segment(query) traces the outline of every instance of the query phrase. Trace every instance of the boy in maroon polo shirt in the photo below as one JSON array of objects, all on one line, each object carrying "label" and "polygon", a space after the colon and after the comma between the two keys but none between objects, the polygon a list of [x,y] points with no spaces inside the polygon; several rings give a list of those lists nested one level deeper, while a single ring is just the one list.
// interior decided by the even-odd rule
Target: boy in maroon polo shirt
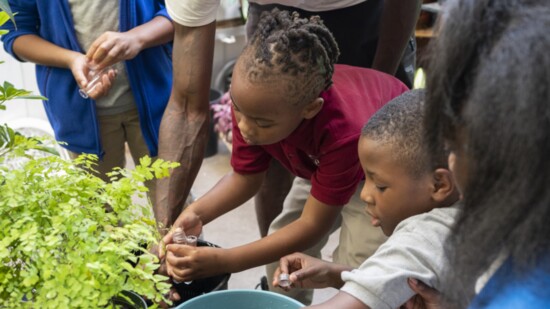
[{"label": "boy in maroon polo shirt", "polygon": [[[232,98],[234,116],[232,164],[234,171],[223,177],[209,192],[185,209],[176,221],[175,226],[183,227],[187,234],[199,235],[203,225],[244,203],[257,192],[272,158],[277,159],[296,176],[292,189],[286,199],[283,212],[272,224],[269,235],[259,240],[239,247],[226,249],[199,247],[171,244],[172,233],[166,234],[168,272],[175,280],[184,281],[229,272],[236,272],[276,261],[286,254],[313,248],[308,253],[316,256],[330,233],[341,225],[340,244],[333,258],[339,262],[357,266],[376,249],[377,245],[365,245],[373,235],[365,235],[364,227],[370,225],[368,216],[364,213],[357,189],[364,176],[356,152],[362,126],[381,106],[408,89],[401,82],[389,75],[366,69],[334,64],[338,56],[338,48],[331,34],[318,18],[302,19],[295,13],[274,10],[271,14],[264,15],[255,34],[235,64],[230,92]],[[372,228],[372,233],[377,233],[380,242],[384,239],[380,231]],[[272,274],[278,263],[266,272]],[[310,299],[298,297],[303,302],[308,303]],[[349,203],[353,198],[357,203]]]}]

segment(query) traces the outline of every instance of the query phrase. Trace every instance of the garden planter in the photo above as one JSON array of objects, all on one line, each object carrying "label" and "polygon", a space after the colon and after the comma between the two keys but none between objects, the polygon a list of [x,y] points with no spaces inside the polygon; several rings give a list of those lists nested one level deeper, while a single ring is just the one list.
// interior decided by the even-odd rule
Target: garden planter
[{"label": "garden planter", "polygon": [[119,296],[113,297],[112,302],[117,308],[124,309],[144,309],[148,308],[147,304],[143,298],[137,294],[133,292],[129,291],[124,291],[121,293],[125,296]]},{"label": "garden planter", "polygon": [[[216,276],[206,278],[194,280],[188,284],[182,282],[174,285],[181,299],[178,303],[174,303],[174,306],[178,305],[191,299],[195,297],[215,291],[227,290],[228,286],[228,281],[230,277],[230,274],[223,274]],[[213,244],[202,240],[198,240],[197,246],[219,247]]]}]

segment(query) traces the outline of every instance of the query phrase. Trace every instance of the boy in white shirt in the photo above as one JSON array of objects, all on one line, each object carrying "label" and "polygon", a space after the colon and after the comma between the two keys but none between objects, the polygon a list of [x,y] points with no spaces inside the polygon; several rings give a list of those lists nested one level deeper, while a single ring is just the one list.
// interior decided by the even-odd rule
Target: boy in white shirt
[{"label": "boy in white shirt", "polygon": [[414,278],[440,290],[440,277],[448,264],[444,251],[444,244],[459,211],[455,204],[460,198],[447,164],[447,155],[442,149],[431,154],[423,139],[423,109],[424,93],[420,90],[414,90],[395,98],[377,112],[363,128],[359,144],[359,156],[365,175],[365,183],[360,197],[366,204],[366,210],[372,218],[372,224],[381,228],[385,235],[392,236],[369,258],[357,269],[324,261],[299,253],[281,258],[279,267],[275,273],[273,285],[278,285],[280,273],[288,274],[293,287],[310,288],[340,287],[339,294],[314,308],[396,308],[403,304],[415,294],[407,283],[407,278]]}]

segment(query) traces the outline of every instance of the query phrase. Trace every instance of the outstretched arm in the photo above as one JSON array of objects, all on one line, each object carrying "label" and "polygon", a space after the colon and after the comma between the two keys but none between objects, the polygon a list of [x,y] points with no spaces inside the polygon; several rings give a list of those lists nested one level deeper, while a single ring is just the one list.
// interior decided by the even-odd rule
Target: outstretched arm
[{"label": "outstretched arm", "polygon": [[154,203],[154,213],[159,225],[165,227],[171,226],[182,210],[186,198],[189,193],[202,162],[208,133],[209,113],[209,92],[213,58],[215,22],[198,27],[187,27],[174,23],[175,31],[173,59],[173,83],[172,92],[160,126],[159,147],[159,158],[180,163],[180,167],[174,170],[169,178],[165,178],[157,181],[156,203]]},{"label": "outstretched arm", "polygon": [[383,11],[380,21],[380,29],[378,45],[373,63],[372,68],[394,76],[406,46],[414,30],[420,9],[421,0],[385,0]]},{"label": "outstretched arm", "polygon": [[343,286],[344,282],[341,278],[342,271],[351,271],[353,268],[349,266],[337,264],[312,257],[300,252],[295,253],[282,257],[279,262],[279,266],[275,272],[273,286],[279,285],[279,275],[282,273],[288,274],[293,287],[306,288],[322,288],[331,287],[339,289]]},{"label": "outstretched arm", "polygon": [[[331,206],[318,201],[310,194],[300,218],[277,231],[259,240],[237,247],[226,249],[199,247],[193,248],[186,246],[167,245],[167,262],[172,266],[172,275],[179,281],[193,280],[199,278],[209,277],[217,274],[238,272],[272,262],[285,255],[297,251],[302,251],[314,245],[329,231],[342,208]],[[183,212],[184,216],[194,211],[202,221],[207,222],[221,213],[222,205],[220,196],[222,192],[213,192],[214,188]],[[237,199],[233,198],[223,198],[229,202],[223,207],[225,212],[234,206]],[[260,182],[256,181],[257,185],[253,188],[257,190]],[[219,201],[215,202],[213,200],[216,195]],[[218,184],[224,184],[224,179]],[[246,192],[253,193],[248,188]],[[216,212],[210,211],[216,208]],[[246,200],[240,199],[243,203]],[[244,186],[234,187],[239,188]]]},{"label": "outstretched arm", "polygon": [[[20,59],[42,65],[46,66],[63,68],[71,70],[74,77],[80,87],[84,88],[88,82],[87,76],[89,72],[85,55],[79,52],[61,47],[50,42],[35,34],[26,34],[16,38],[13,45],[13,51]],[[108,74],[104,74],[101,78],[101,83],[89,94],[91,98],[96,99],[106,94],[110,88],[112,82],[115,77],[115,73],[112,69]]]}]

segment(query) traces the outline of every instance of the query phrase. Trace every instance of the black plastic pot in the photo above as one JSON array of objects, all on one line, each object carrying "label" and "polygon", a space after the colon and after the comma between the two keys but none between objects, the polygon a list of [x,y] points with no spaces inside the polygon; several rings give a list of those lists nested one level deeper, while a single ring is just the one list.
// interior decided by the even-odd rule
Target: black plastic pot
[{"label": "black plastic pot", "polygon": [[123,296],[119,296],[113,297],[112,302],[115,305],[119,307],[117,308],[128,309],[146,309],[148,308],[147,304],[143,298],[137,294],[133,292],[129,291],[124,291],[122,292]]},{"label": "black plastic pot", "polygon": [[[183,282],[181,283],[174,283],[173,287],[176,289],[181,299],[179,302],[173,304],[174,307],[184,302],[197,296],[205,294],[210,292],[222,290],[227,290],[228,286],[228,281],[230,277],[229,273],[220,275],[207,278],[200,279],[194,280],[191,283],[187,284]],[[220,248],[218,246],[206,241],[198,240],[197,245],[198,247],[204,246],[215,247]]]}]

